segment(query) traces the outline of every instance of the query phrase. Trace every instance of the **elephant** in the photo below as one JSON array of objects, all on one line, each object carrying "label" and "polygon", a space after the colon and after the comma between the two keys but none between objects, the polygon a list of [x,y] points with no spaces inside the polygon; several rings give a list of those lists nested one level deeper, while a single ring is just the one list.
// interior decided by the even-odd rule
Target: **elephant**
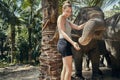
[{"label": "elephant", "polygon": [[105,20],[106,24],[107,27],[105,32],[104,33],[103,38],[104,38],[107,50],[111,53],[110,56],[111,60],[112,74],[113,76],[118,77],[120,78],[120,13],[114,15],[113,16],[108,18]]},{"label": "elephant", "polygon": [[[111,17],[104,20],[104,14],[100,8],[98,7],[83,7],[85,8],[81,8],[79,13],[78,14],[78,15],[74,22],[75,23],[79,25],[79,24],[86,23],[84,29],[79,31],[74,30],[73,29],[71,33],[76,35],[75,36],[73,35],[72,38],[75,42],[76,41],[79,39],[79,41],[81,49],[80,51],[77,51],[73,48],[72,47],[74,61],[75,65],[75,77],[80,78],[78,79],[84,80],[84,77],[82,75],[82,68],[83,54],[85,53],[89,54],[92,64],[92,80],[95,80],[93,79],[101,77],[102,73],[99,69],[99,60],[100,54],[99,47],[97,43],[98,40],[104,40],[106,45],[107,50],[110,52],[111,65],[112,69],[113,76],[115,76],[120,77],[120,53],[120,35],[120,13],[117,14]],[[117,75],[115,74],[113,73],[117,73]]]},{"label": "elephant", "polygon": [[102,73],[99,68],[99,63],[100,53],[98,49],[97,40],[98,36],[100,37],[103,33],[105,29],[105,25],[104,14],[100,8],[98,7],[85,7],[81,8],[79,13],[78,14],[77,18],[75,19],[74,23],[79,25],[83,23],[85,23],[84,28],[83,30],[78,30],[80,31],[74,30],[71,31],[72,35],[72,39],[75,41],[79,41],[81,49],[80,51],[76,51],[72,46],[73,56],[75,68],[75,75],[72,77],[75,77],[75,79],[80,80],[84,80],[84,78],[82,74],[82,67],[83,57],[84,53],[89,54],[90,59],[92,63],[92,80],[96,79],[97,78],[102,78]]}]

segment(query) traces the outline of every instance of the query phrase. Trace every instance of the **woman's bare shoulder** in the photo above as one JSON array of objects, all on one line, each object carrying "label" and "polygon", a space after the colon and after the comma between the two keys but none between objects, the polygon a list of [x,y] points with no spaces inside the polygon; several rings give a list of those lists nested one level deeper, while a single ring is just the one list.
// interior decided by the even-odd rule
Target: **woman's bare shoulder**
[{"label": "woman's bare shoulder", "polygon": [[61,22],[60,21],[64,22],[65,20],[63,16],[61,15],[59,15],[58,18],[57,22]]}]

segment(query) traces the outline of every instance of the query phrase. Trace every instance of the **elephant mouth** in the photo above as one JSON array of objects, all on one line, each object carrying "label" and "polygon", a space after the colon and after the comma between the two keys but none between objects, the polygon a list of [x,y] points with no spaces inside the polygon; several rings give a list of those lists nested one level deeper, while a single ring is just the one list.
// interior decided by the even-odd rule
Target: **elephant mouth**
[{"label": "elephant mouth", "polygon": [[79,44],[84,45],[85,45],[89,44],[92,39],[92,35],[91,37],[87,37],[87,38],[80,37],[78,40]]}]

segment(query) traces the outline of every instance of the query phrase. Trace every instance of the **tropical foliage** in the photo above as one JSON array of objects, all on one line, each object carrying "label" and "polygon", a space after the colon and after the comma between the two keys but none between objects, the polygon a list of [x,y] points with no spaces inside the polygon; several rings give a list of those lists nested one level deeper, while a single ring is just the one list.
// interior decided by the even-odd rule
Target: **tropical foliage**
[{"label": "tropical foliage", "polygon": [[118,1],[112,6],[111,7],[109,10],[105,11],[104,10],[104,14],[106,15],[106,18],[114,15],[115,14],[120,13],[120,1]]},{"label": "tropical foliage", "polygon": [[[73,20],[76,18],[77,14],[79,11],[81,7],[86,7],[93,6],[97,6],[101,7],[101,8],[105,13],[105,11],[109,11],[111,9],[108,9],[112,6],[110,5],[115,5],[120,1],[118,0],[69,0],[72,1],[73,9]],[[105,16],[109,15],[110,14],[105,14]],[[119,8],[119,7],[118,6],[118,8]]]},{"label": "tropical foliage", "polygon": [[[40,53],[40,49],[41,31],[41,25],[42,19],[40,11],[40,0],[34,0],[36,1],[30,0],[1,0],[0,3],[0,38],[1,44],[0,42],[1,55],[4,55],[4,57],[2,56],[0,56],[0,60],[6,60],[7,58],[8,55],[9,57],[9,61],[7,62],[15,63],[13,62],[19,61],[20,63],[36,61],[36,60],[38,61],[37,57],[38,57]],[[6,54],[3,53],[7,52],[6,53]]]}]

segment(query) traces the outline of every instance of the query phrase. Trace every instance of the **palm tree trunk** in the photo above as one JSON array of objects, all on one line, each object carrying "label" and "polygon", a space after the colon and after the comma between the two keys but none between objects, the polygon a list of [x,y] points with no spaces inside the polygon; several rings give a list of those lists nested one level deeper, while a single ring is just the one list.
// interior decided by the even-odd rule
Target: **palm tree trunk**
[{"label": "palm tree trunk", "polygon": [[11,26],[11,63],[13,63],[14,56],[15,46],[15,26],[11,25],[10,28]]},{"label": "palm tree trunk", "polygon": [[57,22],[58,10],[58,0],[42,0],[43,16],[43,21],[44,21],[42,29],[43,30],[42,33],[41,48],[40,63],[40,78],[38,79],[43,80],[60,80],[60,75],[62,64],[62,59],[60,55],[57,51],[56,46],[56,42],[54,41],[51,43],[50,41],[53,37],[55,33],[56,29]]},{"label": "palm tree trunk", "polygon": [[4,44],[3,38],[0,39],[1,43],[1,48],[0,46],[1,50],[0,48],[1,52],[0,58],[3,59],[4,58],[3,51],[4,51],[3,48],[3,42]]},{"label": "palm tree trunk", "polygon": [[28,36],[29,46],[29,52],[27,58],[28,56],[28,61],[26,61],[30,63],[31,62],[31,58],[32,48],[32,44],[31,39],[32,29],[30,28],[28,28],[28,34],[29,38]]}]

